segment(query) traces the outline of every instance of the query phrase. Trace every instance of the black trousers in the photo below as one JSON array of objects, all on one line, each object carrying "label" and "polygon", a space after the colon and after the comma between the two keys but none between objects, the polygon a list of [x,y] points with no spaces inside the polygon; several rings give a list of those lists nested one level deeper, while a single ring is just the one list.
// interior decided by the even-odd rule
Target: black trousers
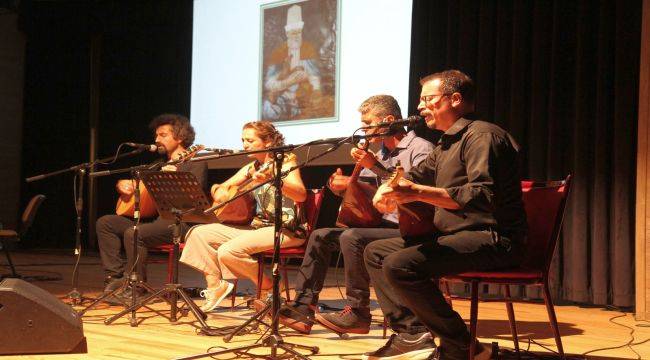
[{"label": "black trousers", "polygon": [[364,308],[369,306],[369,277],[363,259],[364,248],[370,243],[376,240],[399,235],[399,230],[392,228],[322,228],[312,232],[309,239],[304,258],[297,277],[296,290],[296,302],[314,305],[318,303],[319,294],[322,289],[332,254],[340,249],[344,260],[344,266],[346,293],[349,304],[354,308]]},{"label": "black trousers", "polygon": [[380,306],[392,329],[396,332],[416,333],[413,324],[422,323],[433,333],[441,339],[441,348],[450,359],[466,359],[470,338],[466,325],[460,315],[449,306],[433,279],[443,276],[471,270],[480,271],[515,266],[520,262],[520,241],[514,241],[489,231],[462,231],[454,234],[436,237],[404,238],[399,237],[375,241],[367,246],[364,253],[364,258],[369,275],[375,289]]},{"label": "black trousers", "polygon": [[[96,228],[102,265],[106,276],[120,276],[124,274],[126,264],[126,273],[130,272],[136,259],[133,252],[134,230],[134,221],[127,217],[116,215],[104,215],[97,220]],[[147,248],[172,243],[172,222],[159,217],[152,221],[145,223],[141,222],[138,228],[139,237],[138,252],[138,273],[141,279],[146,281],[146,266]],[[183,225],[183,231],[187,231],[188,226]],[[126,260],[122,254],[122,249],[126,254]]]}]

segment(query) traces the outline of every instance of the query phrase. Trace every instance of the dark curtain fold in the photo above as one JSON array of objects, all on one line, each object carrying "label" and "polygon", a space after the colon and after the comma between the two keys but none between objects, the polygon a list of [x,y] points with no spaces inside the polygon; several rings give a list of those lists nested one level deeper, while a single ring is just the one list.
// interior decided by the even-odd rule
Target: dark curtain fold
[{"label": "dark curtain fold", "polygon": [[[88,162],[89,134],[89,89],[90,45],[92,37],[101,36],[99,104],[100,108],[97,151],[100,158],[114,155],[118,144],[128,141],[146,143],[152,141],[152,133],[147,124],[159,113],[170,112],[189,115],[190,102],[193,2],[172,0],[140,1],[26,1],[21,2],[21,29],[27,37],[25,68],[25,82],[22,174],[27,177]],[[74,245],[75,216],[72,172],[44,180],[22,185],[23,204],[34,194],[44,193],[49,197],[39,211],[38,220],[30,230],[30,237],[20,245],[26,247],[69,248]],[[114,212],[116,197],[114,183],[123,174],[97,179],[98,215]],[[87,223],[88,217],[84,211],[82,233],[84,249],[97,249]],[[113,168],[123,167],[151,161],[155,156],[148,154],[119,161]],[[87,197],[83,208],[88,207]]]},{"label": "dark curtain fold", "polygon": [[[416,113],[420,78],[430,73],[450,68],[460,69],[472,76],[477,85],[477,114],[481,118],[506,128],[522,145],[522,177],[536,180],[559,179],[570,173],[574,175],[574,185],[552,269],[552,287],[557,298],[576,302],[627,307],[634,305],[634,204],[637,112],[641,15],[641,1],[577,1],[533,1],[415,0],[413,6],[412,46],[409,113]],[[524,296],[536,296],[528,291]]]}]

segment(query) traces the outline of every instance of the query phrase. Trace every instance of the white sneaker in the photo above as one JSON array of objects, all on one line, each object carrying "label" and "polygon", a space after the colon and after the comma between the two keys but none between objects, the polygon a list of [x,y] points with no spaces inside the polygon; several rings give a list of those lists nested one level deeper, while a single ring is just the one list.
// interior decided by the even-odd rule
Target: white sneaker
[{"label": "white sneaker", "polygon": [[216,288],[208,288],[200,292],[201,297],[205,298],[204,304],[199,308],[204,312],[209,312],[215,309],[223,299],[230,294],[234,287],[233,284],[226,281],[222,281],[220,285]]}]

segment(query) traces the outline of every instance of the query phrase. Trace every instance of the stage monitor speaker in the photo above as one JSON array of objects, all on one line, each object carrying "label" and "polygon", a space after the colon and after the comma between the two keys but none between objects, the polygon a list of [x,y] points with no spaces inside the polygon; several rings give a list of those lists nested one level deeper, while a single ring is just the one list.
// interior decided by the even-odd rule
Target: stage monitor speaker
[{"label": "stage monitor speaker", "polygon": [[0,281],[0,355],[20,354],[55,353],[87,353],[87,347],[80,316],[70,307],[45,290],[19,279],[8,278]]}]

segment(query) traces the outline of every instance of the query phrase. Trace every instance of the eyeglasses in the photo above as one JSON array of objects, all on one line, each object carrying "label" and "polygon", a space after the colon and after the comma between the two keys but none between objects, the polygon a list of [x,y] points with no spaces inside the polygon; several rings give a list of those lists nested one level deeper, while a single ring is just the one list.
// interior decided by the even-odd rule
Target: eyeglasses
[{"label": "eyeglasses", "polygon": [[450,94],[441,93],[443,94],[436,94],[424,95],[419,98],[420,100],[420,102],[424,102],[426,103],[430,101],[431,101],[437,97],[442,97]]}]

